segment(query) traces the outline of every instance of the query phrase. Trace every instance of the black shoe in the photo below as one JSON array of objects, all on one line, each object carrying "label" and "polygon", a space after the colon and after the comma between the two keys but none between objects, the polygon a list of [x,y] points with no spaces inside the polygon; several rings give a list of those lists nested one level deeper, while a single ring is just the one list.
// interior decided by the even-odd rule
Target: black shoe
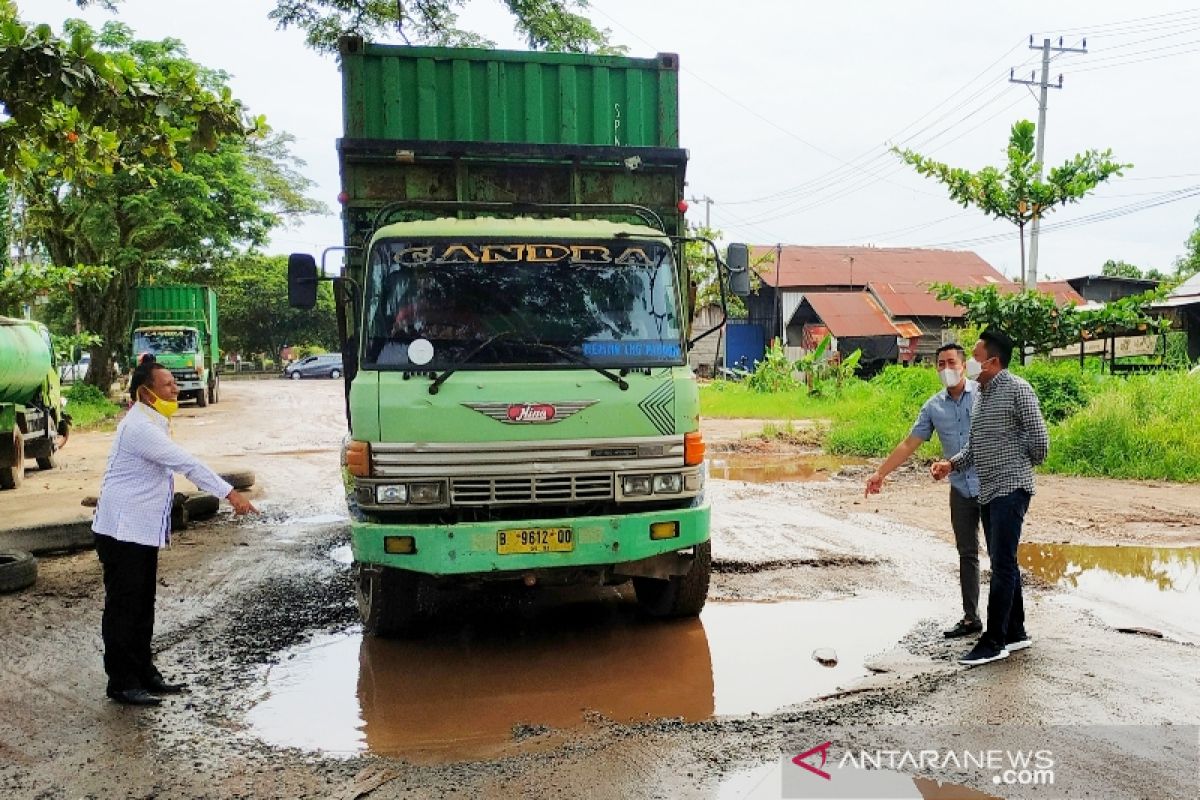
[{"label": "black shoe", "polygon": [[161,675],[150,677],[142,682],[147,691],[157,694],[177,694],[183,692],[186,688],[186,683],[168,683]]},{"label": "black shoe", "polygon": [[986,638],[981,638],[971,651],[958,659],[959,663],[968,666],[976,666],[1004,659],[1009,656],[1009,651],[1002,647],[998,647]]},{"label": "black shoe", "polygon": [[943,632],[946,638],[957,638],[969,635],[981,633],[983,629],[981,621],[963,618],[952,628]]},{"label": "black shoe", "polygon": [[1007,637],[1005,647],[1010,653],[1026,649],[1032,646],[1032,640],[1023,630],[1014,634],[1010,633]]},{"label": "black shoe", "polygon": [[161,698],[154,696],[141,688],[116,691],[109,690],[106,695],[118,704],[137,706],[156,706],[161,704]]}]

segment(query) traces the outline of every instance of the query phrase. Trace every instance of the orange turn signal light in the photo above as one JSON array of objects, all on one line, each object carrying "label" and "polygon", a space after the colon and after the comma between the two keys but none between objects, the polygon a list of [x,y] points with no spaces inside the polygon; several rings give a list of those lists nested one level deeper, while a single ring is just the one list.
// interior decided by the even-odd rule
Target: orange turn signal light
[{"label": "orange turn signal light", "polygon": [[354,477],[366,477],[370,475],[370,450],[369,443],[364,441],[351,441],[346,445],[345,456],[346,468]]},{"label": "orange turn signal light", "polygon": [[417,550],[415,543],[415,538],[411,536],[384,536],[384,545],[385,553],[390,554],[415,554]]},{"label": "orange turn signal light", "polygon": [[706,448],[701,433],[697,431],[685,434],[684,441],[684,463],[688,466],[694,466],[704,463]]}]

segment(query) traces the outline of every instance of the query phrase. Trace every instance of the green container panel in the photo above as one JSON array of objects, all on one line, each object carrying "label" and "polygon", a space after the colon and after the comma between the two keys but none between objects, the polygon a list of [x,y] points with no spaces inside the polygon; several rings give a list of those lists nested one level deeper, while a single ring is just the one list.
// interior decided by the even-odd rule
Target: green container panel
[{"label": "green container panel", "polygon": [[32,401],[41,390],[53,368],[51,352],[43,326],[38,323],[0,316],[0,403],[26,404]]},{"label": "green container panel", "polygon": [[358,139],[497,142],[673,148],[678,147],[678,57],[670,53],[647,59],[576,54],[379,45],[366,44],[353,36],[341,41],[345,138]]}]

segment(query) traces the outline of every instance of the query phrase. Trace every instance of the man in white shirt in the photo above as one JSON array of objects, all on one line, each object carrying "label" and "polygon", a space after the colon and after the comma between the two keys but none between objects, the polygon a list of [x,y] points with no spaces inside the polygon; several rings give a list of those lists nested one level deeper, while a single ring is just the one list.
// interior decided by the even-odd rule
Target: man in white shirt
[{"label": "man in white shirt", "polygon": [[102,626],[105,671],[108,677],[107,696],[118,703],[133,705],[157,705],[162,701],[155,695],[181,692],[185,686],[166,681],[154,665],[151,651],[159,549],[169,543],[175,472],[181,472],[202,490],[229,500],[238,516],[258,510],[229,484],[171,440],[167,420],[177,409],[178,387],[170,370],[147,358],[135,370],[129,387],[133,405],[118,427],[101,486],[100,499],[92,527],[104,575],[105,599]]}]

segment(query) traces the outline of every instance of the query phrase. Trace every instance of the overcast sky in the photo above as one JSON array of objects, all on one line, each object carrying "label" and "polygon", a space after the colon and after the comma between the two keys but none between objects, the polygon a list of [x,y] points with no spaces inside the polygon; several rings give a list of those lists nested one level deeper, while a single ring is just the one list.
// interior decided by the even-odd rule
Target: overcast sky
[{"label": "overcast sky", "polygon": [[[1019,118],[1037,120],[1037,101],[1026,87],[1008,83],[1010,67],[1026,79],[1040,63],[1040,41],[1046,36],[1076,47],[1086,35],[1088,54],[1056,56],[1050,71],[1054,82],[1061,72],[1065,88],[1050,90],[1045,159],[1051,166],[1086,148],[1112,148],[1116,159],[1136,165],[1096,194],[1046,220],[1038,272],[1058,278],[1094,273],[1109,257],[1166,270],[1182,252],[1200,206],[1200,108],[1186,96],[1200,84],[1200,8],[1182,2],[1094,0],[1052,3],[1015,0],[1002,3],[861,1],[830,3],[776,1],[592,0],[592,17],[636,57],[675,51],[681,58],[681,143],[690,150],[689,195],[712,197],[711,220],[729,242],[902,246],[972,249],[1007,275],[1020,272],[1016,229],[951,203],[938,183],[919,177],[886,152],[886,143],[901,143],[960,167],[1001,163],[1010,125]],[[232,73],[234,93],[275,127],[293,133],[318,197],[334,208],[339,187],[334,142],[340,134],[340,81],[336,59],[307,50],[298,31],[277,31],[267,17],[273,0],[124,0],[118,16],[144,38],[175,37],[184,40],[194,60]],[[316,251],[340,242],[340,222],[331,214],[276,232],[271,249]],[[506,47],[522,46],[498,0],[470,0],[462,23]],[[25,19],[59,26],[66,17],[81,16],[97,24],[112,16],[96,9],[81,13],[69,0],[17,0]],[[702,221],[705,205],[694,202],[690,217]],[[1035,34],[1039,52],[1028,49],[1029,34]]]}]

